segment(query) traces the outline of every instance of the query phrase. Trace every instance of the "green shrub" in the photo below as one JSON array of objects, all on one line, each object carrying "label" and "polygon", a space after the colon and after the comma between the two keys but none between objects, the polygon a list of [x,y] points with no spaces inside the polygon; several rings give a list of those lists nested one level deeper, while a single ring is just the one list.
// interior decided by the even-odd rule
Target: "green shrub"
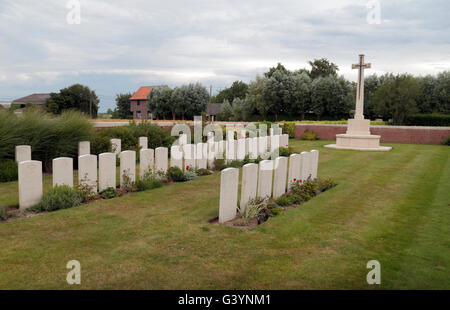
[{"label": "green shrub", "polygon": [[211,171],[207,169],[201,168],[202,169],[198,169],[196,172],[198,176],[203,176],[210,175],[211,173]]},{"label": "green shrub", "polygon": [[230,162],[227,166],[228,167],[234,168],[238,168],[242,167],[243,164],[242,161],[236,160],[234,160]]},{"label": "green shrub", "polygon": [[413,126],[450,126],[450,115],[448,114],[417,114],[410,116],[406,121],[406,125]]},{"label": "green shrub", "polygon": [[138,191],[144,191],[156,188],[162,187],[163,185],[163,181],[158,175],[153,173],[152,170],[149,170],[145,172],[143,177],[136,182],[136,187]]},{"label": "green shrub", "polygon": [[325,179],[325,180],[318,179],[317,181],[318,185],[318,190],[321,192],[323,192],[327,190],[336,186],[336,184],[333,180],[329,179]]},{"label": "green shrub", "polygon": [[303,202],[303,198],[299,195],[294,193],[291,194],[290,192],[289,196],[293,204],[301,204]]},{"label": "green shrub", "polygon": [[302,134],[301,139],[303,140],[307,140],[311,141],[318,140],[318,137],[316,133],[315,132],[308,129]]},{"label": "green shrub", "polygon": [[288,148],[281,147],[277,150],[279,151],[279,156],[288,157],[292,154],[291,150]]},{"label": "green shrub", "polygon": [[294,138],[295,136],[295,126],[296,122],[284,122],[284,128],[283,126],[284,133],[288,134],[290,138]]},{"label": "green shrub", "polygon": [[119,195],[118,191],[114,188],[113,187],[109,187],[100,192],[100,196],[104,199],[111,199],[119,196]]},{"label": "green shrub", "polygon": [[78,145],[79,141],[89,141],[92,137],[94,133],[92,125],[82,114],[73,111],[65,112],[60,116],[56,117],[33,109],[23,112],[21,118],[8,111],[0,110],[0,160],[14,159],[15,145],[30,145],[32,148],[34,160],[38,160],[43,162],[44,171],[51,171],[52,159],[59,157],[69,157],[76,158],[78,155]]},{"label": "green shrub", "polygon": [[280,206],[288,206],[293,204],[293,202],[291,198],[285,195],[284,195],[282,196],[281,196],[277,199],[275,201],[276,204]]},{"label": "green shrub", "polygon": [[0,220],[7,220],[9,217],[9,213],[8,215],[7,208],[5,206],[1,206],[0,204]]},{"label": "green shrub", "polygon": [[56,186],[52,188],[43,194],[42,200],[37,206],[33,207],[33,211],[45,211],[49,212],[54,211],[60,209],[65,209],[75,207],[81,205],[81,199],[77,191],[66,185]]},{"label": "green shrub", "polygon": [[82,202],[87,202],[93,200],[97,197],[96,192],[94,189],[94,186],[89,185],[87,175],[85,175],[81,180],[80,184],[77,185],[75,189],[80,197]]},{"label": "green shrub", "polygon": [[0,182],[9,182],[18,180],[18,165],[15,161],[11,160],[9,160],[4,162],[0,162]]},{"label": "green shrub", "polygon": [[290,192],[291,195],[297,195],[301,197],[301,201],[307,201],[311,199],[315,196],[317,195],[319,187],[318,182],[317,182],[309,180],[303,183],[297,182],[296,182],[291,185]]},{"label": "green shrub", "polygon": [[214,160],[214,169],[218,171],[225,169],[227,166],[224,159],[218,159],[218,158]]},{"label": "green shrub", "polygon": [[182,182],[186,181],[186,177],[184,172],[178,167],[171,167],[168,169],[167,176],[170,180],[171,180],[175,182]]},{"label": "green shrub", "polygon": [[273,217],[278,215],[282,213],[282,209],[277,205],[275,204],[271,204],[273,205],[269,205],[268,210],[268,215],[269,217]]},{"label": "green shrub", "polygon": [[192,169],[185,171],[185,175],[186,181],[189,181],[194,179],[198,176],[197,175]]},{"label": "green shrub", "polygon": [[446,138],[445,138],[442,143],[444,145],[450,146],[450,136]]}]

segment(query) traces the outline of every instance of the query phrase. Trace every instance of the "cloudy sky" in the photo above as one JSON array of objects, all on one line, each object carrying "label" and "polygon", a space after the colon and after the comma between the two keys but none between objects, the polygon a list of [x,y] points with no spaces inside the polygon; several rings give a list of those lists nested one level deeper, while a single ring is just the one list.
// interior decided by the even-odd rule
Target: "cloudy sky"
[{"label": "cloudy sky", "polygon": [[116,93],[136,91],[139,86],[165,84],[172,87],[191,82],[200,82],[209,88],[212,84],[213,94],[237,80],[248,82],[280,61],[291,70],[307,67],[307,60],[324,57],[339,65],[339,73],[354,81],[357,73],[351,70],[351,64],[357,62],[357,55],[364,52],[367,61],[373,63],[370,73],[407,72],[418,75],[431,74],[450,69],[450,0],[387,0],[383,1],[349,0],[331,1],[239,0],[215,1],[209,0],[167,1],[131,0],[80,0],[80,24],[73,24],[77,15],[71,4],[76,0],[0,0],[0,101],[12,100],[35,92],[53,92],[75,83],[82,83],[94,89],[101,99],[101,112],[113,107]]}]

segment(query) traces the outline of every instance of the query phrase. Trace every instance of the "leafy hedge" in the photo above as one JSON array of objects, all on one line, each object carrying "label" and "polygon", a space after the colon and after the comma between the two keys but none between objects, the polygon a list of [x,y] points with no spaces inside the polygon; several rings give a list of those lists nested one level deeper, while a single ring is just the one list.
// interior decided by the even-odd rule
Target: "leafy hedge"
[{"label": "leafy hedge", "polygon": [[0,182],[9,182],[18,180],[18,166],[16,162],[12,160],[9,160],[4,162],[0,162]]},{"label": "leafy hedge", "polygon": [[406,125],[411,126],[446,126],[444,127],[450,126],[450,115],[448,114],[416,114],[409,117],[406,121]]}]

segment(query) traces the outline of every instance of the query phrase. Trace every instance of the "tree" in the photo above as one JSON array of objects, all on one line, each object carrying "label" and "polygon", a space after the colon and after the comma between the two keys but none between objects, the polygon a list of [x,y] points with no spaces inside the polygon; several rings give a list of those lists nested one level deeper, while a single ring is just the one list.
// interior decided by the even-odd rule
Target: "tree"
[{"label": "tree", "polygon": [[94,91],[91,91],[89,87],[79,84],[75,84],[67,88],[61,89],[59,93],[51,93],[49,98],[46,102],[46,110],[54,114],[60,114],[66,110],[77,110],[89,115],[93,118],[96,118],[99,106],[99,100],[97,96]]},{"label": "tree", "polygon": [[309,65],[310,64],[312,68],[310,72],[310,76],[313,80],[319,77],[325,77],[329,75],[337,76],[337,72],[339,69],[337,65],[329,61],[325,58],[321,58],[323,59],[316,59],[313,61],[309,61]]},{"label": "tree", "polygon": [[247,101],[249,105],[258,111],[263,118],[267,118],[266,117],[270,109],[269,103],[266,96],[268,79],[267,77],[261,77],[257,75],[256,80],[251,82],[249,85],[249,92],[247,97]]},{"label": "tree", "polygon": [[227,100],[231,102],[236,98],[244,99],[246,96],[248,92],[248,85],[245,83],[241,81],[236,81],[228,88],[226,88],[218,93],[217,95],[213,97],[211,101],[217,103],[221,103],[225,100]]},{"label": "tree", "polygon": [[410,75],[405,74],[401,75],[397,75],[393,81],[383,84],[374,94],[375,112],[385,119],[392,118],[394,124],[399,125],[404,125],[408,117],[418,111],[416,104],[416,101],[422,92],[420,84]]},{"label": "tree", "polygon": [[116,114],[118,118],[123,119],[131,119],[133,118],[133,114],[130,109],[130,99],[132,95],[131,93],[126,93],[124,94],[117,94],[116,97]]},{"label": "tree", "polygon": [[430,113],[435,112],[439,104],[439,101],[436,95],[437,78],[428,74],[427,76],[417,78],[417,81],[420,85],[422,89],[421,95],[417,98],[417,102],[416,102],[419,113]]},{"label": "tree", "polygon": [[233,116],[233,109],[231,105],[228,100],[224,100],[222,104],[222,108],[220,113],[218,113],[217,118],[218,120],[225,121],[229,121]]},{"label": "tree", "polygon": [[192,119],[196,115],[200,115],[206,108],[209,98],[209,94],[206,88],[197,82],[196,84],[183,85],[183,86],[175,88],[172,95],[173,99],[172,104],[174,104],[175,113],[180,116],[184,120],[185,118]]},{"label": "tree", "polygon": [[153,88],[148,99],[148,106],[150,111],[159,119],[165,119],[170,116],[174,121],[176,118],[176,107],[173,103],[172,98],[173,90],[166,86],[161,87]]},{"label": "tree", "polygon": [[287,69],[280,63],[278,63],[276,67],[271,67],[268,72],[264,73],[264,76],[268,78],[271,78],[273,74],[277,71],[283,72],[281,73],[288,75],[292,73]]},{"label": "tree", "polygon": [[437,82],[434,93],[437,99],[437,107],[435,108],[436,112],[441,113],[450,114],[450,71],[445,71],[437,74]]},{"label": "tree", "polygon": [[293,94],[294,82],[290,75],[281,70],[275,70],[272,75],[267,81],[266,90],[265,97],[266,95],[266,102],[269,104],[270,110],[275,116],[275,119],[278,120],[278,115],[284,112],[290,113],[291,111],[290,107],[292,100]]},{"label": "tree", "polygon": [[294,114],[301,113],[301,119],[304,120],[305,114],[311,107],[311,80],[308,74],[304,72],[300,72],[302,73],[292,75],[293,83],[293,87],[292,103],[290,107],[290,114]]}]

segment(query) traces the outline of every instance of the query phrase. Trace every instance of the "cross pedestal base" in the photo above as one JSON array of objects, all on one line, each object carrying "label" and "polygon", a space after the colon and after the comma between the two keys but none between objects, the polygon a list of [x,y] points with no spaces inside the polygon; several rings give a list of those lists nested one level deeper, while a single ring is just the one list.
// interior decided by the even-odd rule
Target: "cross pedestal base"
[{"label": "cross pedestal base", "polygon": [[368,151],[390,151],[393,147],[388,147],[380,146],[380,140],[381,136],[377,135],[371,135],[369,127],[370,125],[370,120],[362,119],[349,119],[348,122],[347,134],[336,134],[336,144],[326,145],[324,146],[328,148],[341,149]]}]

